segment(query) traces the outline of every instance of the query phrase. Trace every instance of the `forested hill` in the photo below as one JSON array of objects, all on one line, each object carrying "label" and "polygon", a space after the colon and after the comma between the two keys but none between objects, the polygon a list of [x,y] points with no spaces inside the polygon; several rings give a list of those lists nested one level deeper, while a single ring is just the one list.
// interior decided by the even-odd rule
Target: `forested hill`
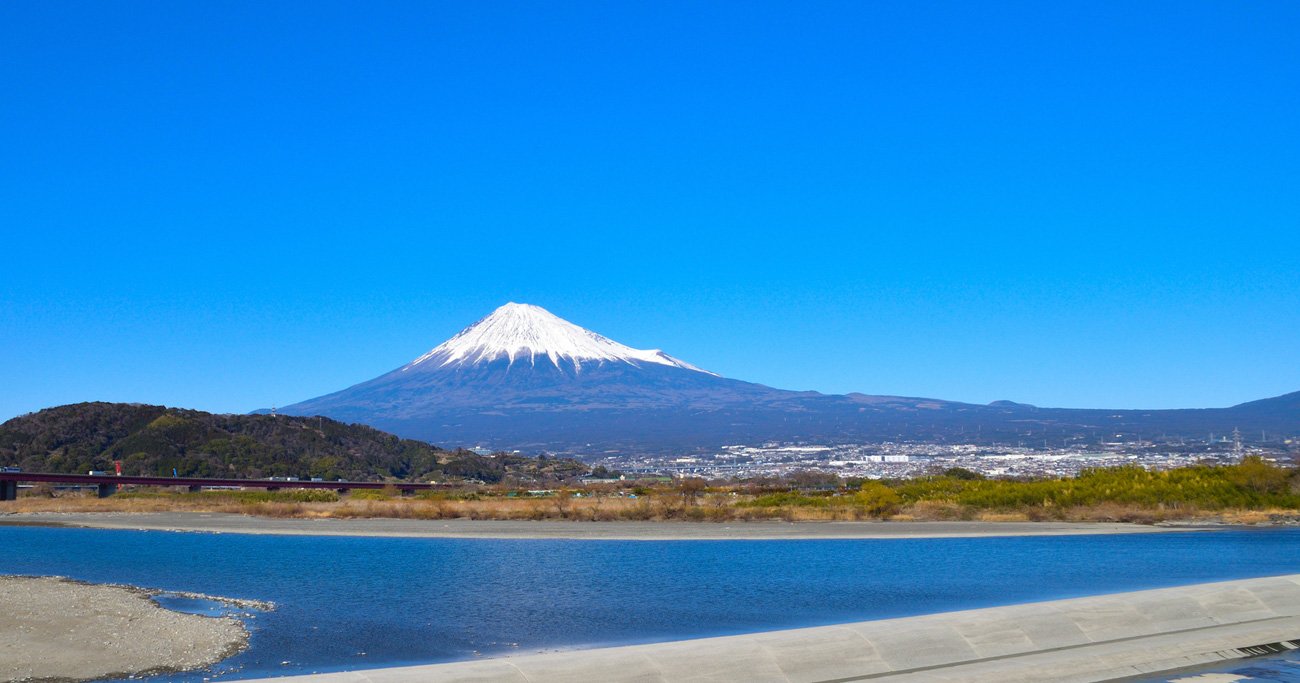
[{"label": "forested hill", "polygon": [[150,405],[96,402],[65,405],[14,418],[0,425],[0,466],[16,465],[27,471],[82,473],[92,470],[113,471],[113,460],[122,460],[123,474],[179,476],[259,478],[287,476],[358,480],[434,480],[477,479],[494,483],[510,476],[526,480],[559,479],[585,474],[585,466],[573,460],[536,459],[504,454],[483,457],[467,450],[444,450],[419,441],[400,438],[364,425],[348,425],[326,418],[277,415],[228,415]]}]

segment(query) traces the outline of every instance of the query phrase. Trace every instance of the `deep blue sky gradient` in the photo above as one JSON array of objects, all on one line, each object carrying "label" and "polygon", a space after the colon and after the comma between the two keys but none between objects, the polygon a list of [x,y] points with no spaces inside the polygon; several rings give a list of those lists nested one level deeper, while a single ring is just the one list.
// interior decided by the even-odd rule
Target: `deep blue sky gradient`
[{"label": "deep blue sky gradient", "polygon": [[977,402],[1005,399],[1068,407],[1221,406],[1300,389],[1300,4],[1290,2],[599,2],[577,3],[24,1],[0,3],[0,402],[0,418],[80,399],[143,401],[230,412],[281,405],[338,389],[403,364],[508,300],[534,303],[626,344],[657,348],[722,374],[785,388],[918,395]]}]

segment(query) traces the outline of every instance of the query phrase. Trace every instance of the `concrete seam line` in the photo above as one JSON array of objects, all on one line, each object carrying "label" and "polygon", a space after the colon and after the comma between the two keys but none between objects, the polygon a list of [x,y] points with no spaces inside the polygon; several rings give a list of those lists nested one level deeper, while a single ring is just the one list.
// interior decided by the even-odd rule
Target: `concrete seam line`
[{"label": "concrete seam line", "polygon": [[927,666],[834,679],[824,679],[815,683],[849,683],[860,681],[948,668],[959,666],[1004,660],[1027,656],[1081,649],[1090,647],[1134,641],[1163,636],[1185,634],[1222,628],[1226,626],[1248,625],[1297,618],[1289,615],[1284,615],[1255,620],[1172,631],[1064,646],[1053,648],[1016,653]]},{"label": "concrete seam line", "polygon": [[663,667],[660,664],[655,658],[643,653],[639,653],[643,660],[651,666],[659,676],[660,680],[666,681],[668,678],[665,674]]},{"label": "concrete seam line", "polygon": [[759,642],[758,646],[763,653],[771,663],[774,668],[780,673],[786,683],[793,683],[788,672],[781,665],[780,659],[773,653],[769,646]]},{"label": "concrete seam line", "polygon": [[503,658],[503,661],[511,667],[515,669],[524,680],[529,683],[532,683],[532,680],[525,672],[512,662],[507,659]]}]

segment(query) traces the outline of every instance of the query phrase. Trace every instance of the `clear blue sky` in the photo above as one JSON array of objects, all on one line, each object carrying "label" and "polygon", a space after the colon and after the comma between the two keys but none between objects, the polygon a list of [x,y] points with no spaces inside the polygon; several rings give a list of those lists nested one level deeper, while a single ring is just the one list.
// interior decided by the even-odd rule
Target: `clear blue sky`
[{"label": "clear blue sky", "polygon": [[589,2],[185,2],[14,0],[0,5],[0,418],[76,400],[142,401],[228,412],[282,405],[341,388],[401,365],[508,300],[533,303],[631,346],[656,347],[718,373],[786,388],[916,395],[977,402],[1005,399],[1068,407],[1221,406],[1300,389],[1300,4],[1293,2]]}]

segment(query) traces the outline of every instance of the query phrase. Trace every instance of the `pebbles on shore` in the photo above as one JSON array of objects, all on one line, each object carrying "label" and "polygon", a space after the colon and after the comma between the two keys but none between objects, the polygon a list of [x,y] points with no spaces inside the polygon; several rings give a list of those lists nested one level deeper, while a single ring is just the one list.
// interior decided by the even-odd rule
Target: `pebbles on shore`
[{"label": "pebbles on shore", "polygon": [[0,631],[0,681],[21,681],[31,679],[81,680],[203,668],[239,652],[247,645],[248,632],[240,621],[232,617],[210,617],[172,611],[159,606],[148,591],[125,586],[89,584],[56,577],[0,576],[0,604],[5,605],[5,622]]}]

